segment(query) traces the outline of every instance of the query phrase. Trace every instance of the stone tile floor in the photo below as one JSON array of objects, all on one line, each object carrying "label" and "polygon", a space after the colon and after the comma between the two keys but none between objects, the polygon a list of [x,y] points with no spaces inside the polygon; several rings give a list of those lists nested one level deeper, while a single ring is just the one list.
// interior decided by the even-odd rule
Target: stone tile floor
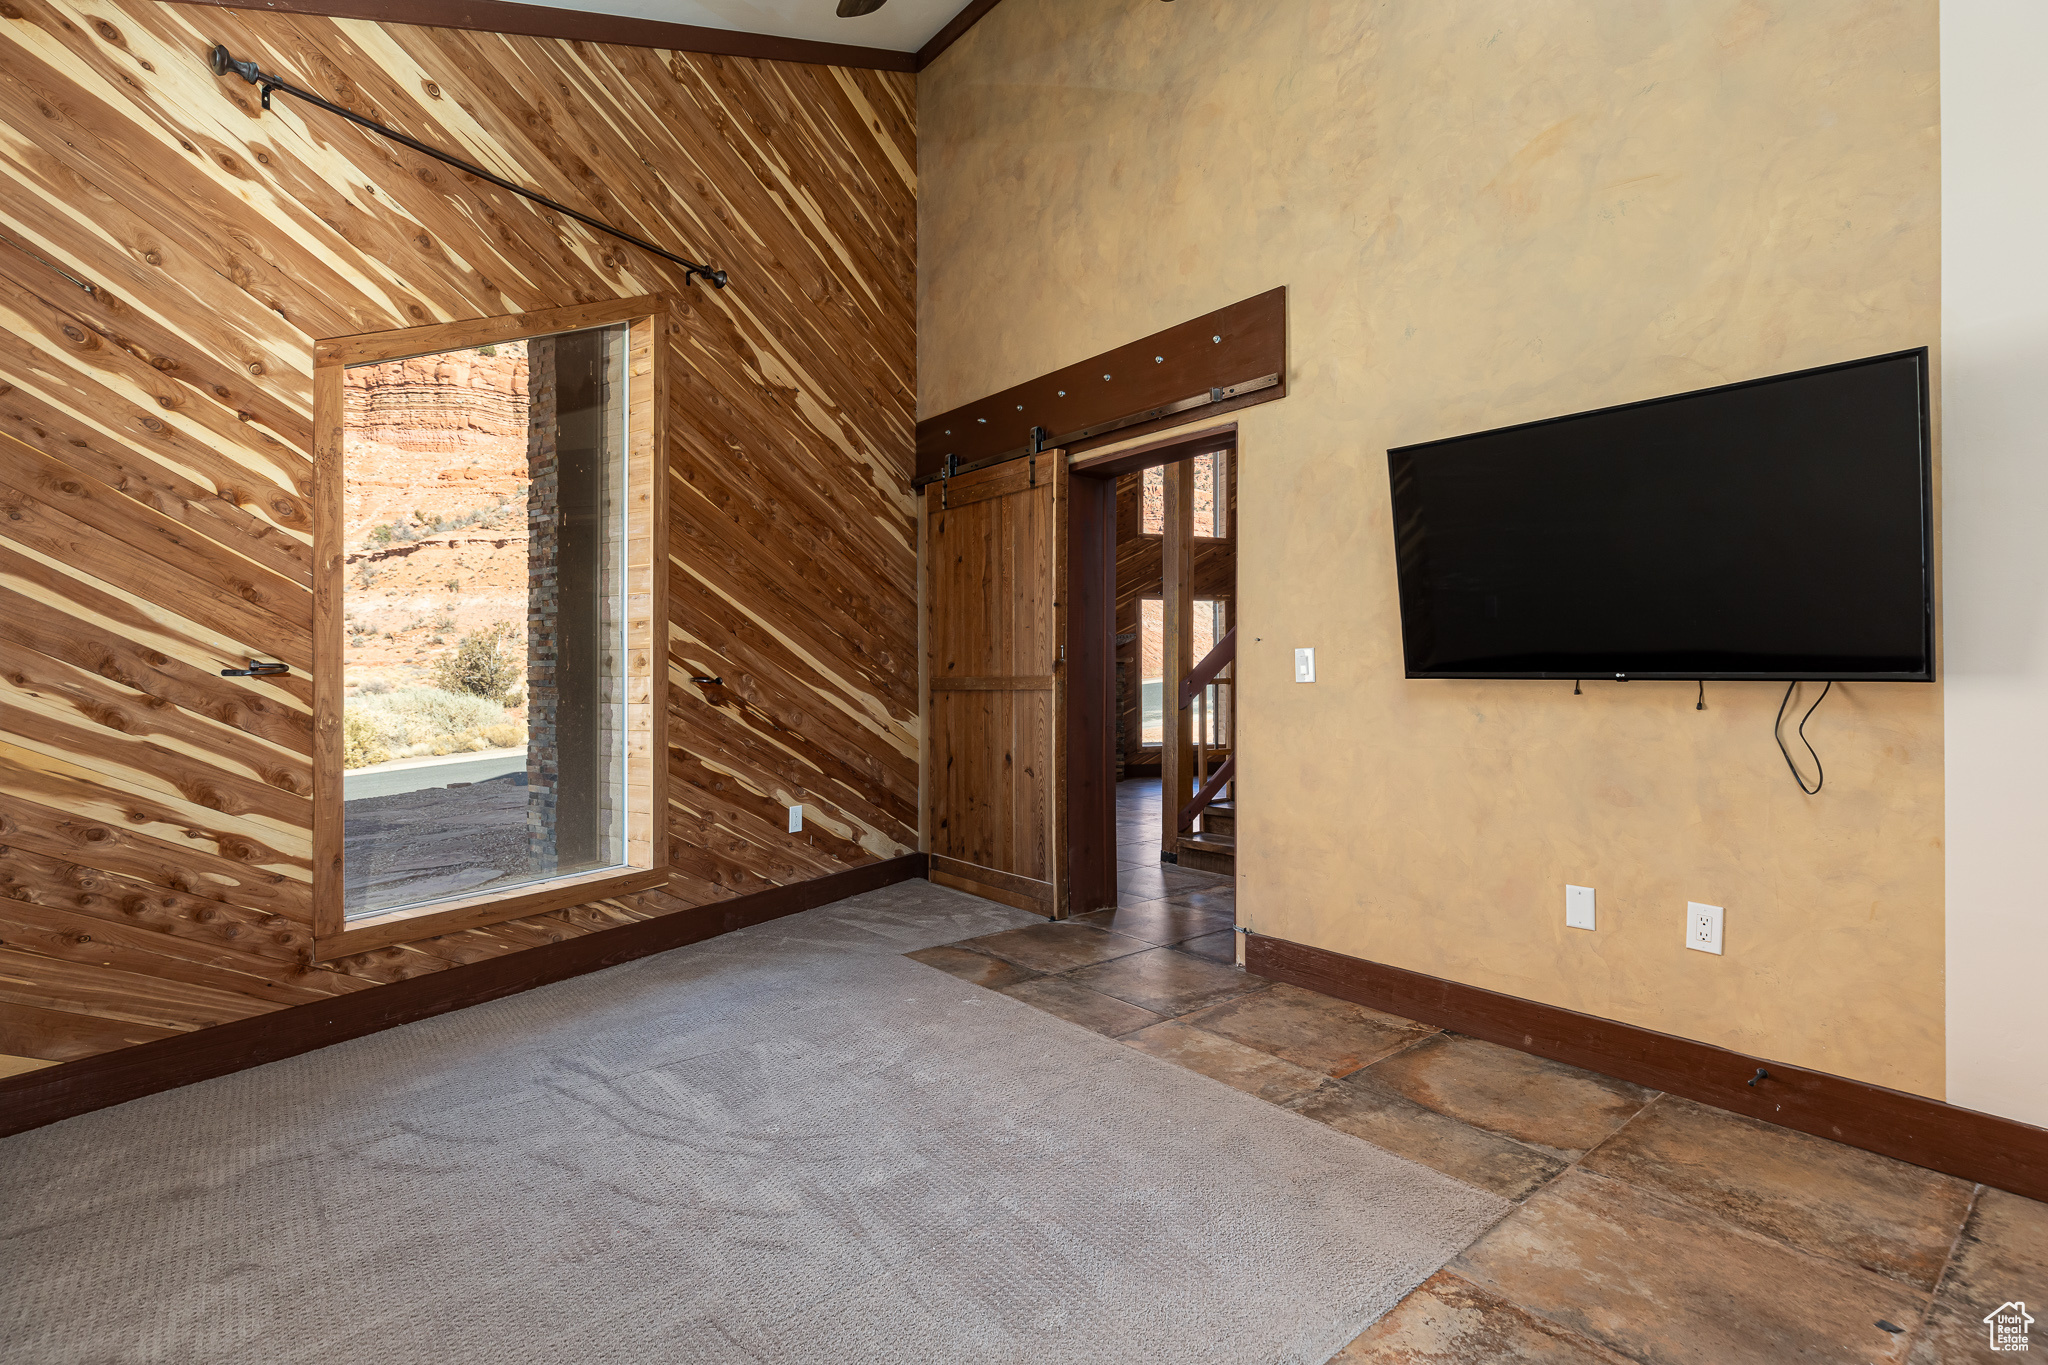
[{"label": "stone tile floor", "polygon": [[1158,864],[1158,782],[1122,783],[1118,796],[1120,906],[908,955],[1514,1201],[1515,1209],[1333,1359],[1346,1365],[1499,1362],[1551,1365],[1776,1365],[1790,1361],[1938,1365],[2012,1359],[1989,1350],[1983,1316],[2014,1299],[2048,1318],[2048,1205],[1242,972],[1236,965],[1231,879]]}]

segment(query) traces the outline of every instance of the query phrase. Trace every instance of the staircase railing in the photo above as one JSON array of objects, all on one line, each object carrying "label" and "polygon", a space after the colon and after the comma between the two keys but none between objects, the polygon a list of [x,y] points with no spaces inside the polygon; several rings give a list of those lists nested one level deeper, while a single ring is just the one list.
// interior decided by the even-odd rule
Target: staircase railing
[{"label": "staircase railing", "polygon": [[1184,831],[1191,830],[1195,818],[1212,803],[1234,776],[1235,754],[1230,754],[1207,779],[1189,804],[1182,808],[1179,815],[1179,827]]},{"label": "staircase railing", "polygon": [[1231,680],[1218,678],[1219,674],[1234,662],[1236,633],[1234,626],[1183,679],[1177,704],[1183,711],[1194,704],[1198,710],[1194,731],[1197,760],[1196,793],[1192,801],[1181,809],[1177,823],[1179,831],[1191,831],[1195,820],[1228,784],[1234,771],[1235,753],[1229,754],[1212,775],[1208,769],[1210,724],[1208,692],[1212,686],[1227,686]]},{"label": "staircase railing", "polygon": [[1217,673],[1234,661],[1236,632],[1234,626],[1191,671],[1182,682],[1178,704],[1183,710],[1192,704],[1205,687],[1215,679]]}]

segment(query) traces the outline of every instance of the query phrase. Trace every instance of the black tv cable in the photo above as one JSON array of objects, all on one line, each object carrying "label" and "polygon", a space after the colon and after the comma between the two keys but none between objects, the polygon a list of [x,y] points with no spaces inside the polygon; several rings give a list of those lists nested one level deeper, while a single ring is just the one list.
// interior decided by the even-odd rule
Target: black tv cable
[{"label": "black tv cable", "polygon": [[1807,748],[1815,763],[1817,778],[1815,784],[1809,789],[1794,761],[1782,734],[1782,724],[1788,704],[1800,680],[1796,679],[1789,683],[1774,723],[1774,734],[1788,767],[1802,791],[1811,796],[1819,793],[1825,780],[1824,769],[1814,747],[1804,734],[1804,725],[1832,689],[1832,680],[1826,683],[1821,693],[1800,719],[1796,735]]}]

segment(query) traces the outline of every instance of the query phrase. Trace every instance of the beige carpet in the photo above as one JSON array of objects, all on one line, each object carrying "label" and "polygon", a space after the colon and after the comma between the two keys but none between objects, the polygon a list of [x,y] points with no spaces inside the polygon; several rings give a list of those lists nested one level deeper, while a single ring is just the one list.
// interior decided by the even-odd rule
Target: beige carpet
[{"label": "beige carpet", "polygon": [[1320,1362],[1470,1241],[1505,1204],[1349,1137],[899,956],[905,951],[1033,921],[1028,914],[914,882],[509,999],[82,1117],[0,1142],[0,1357],[27,1362],[462,1362],[917,1363]]}]

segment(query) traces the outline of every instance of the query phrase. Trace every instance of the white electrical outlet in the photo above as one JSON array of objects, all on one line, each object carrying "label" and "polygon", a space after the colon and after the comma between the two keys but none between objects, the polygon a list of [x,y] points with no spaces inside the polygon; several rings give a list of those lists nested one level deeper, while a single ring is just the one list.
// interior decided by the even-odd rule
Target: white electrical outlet
[{"label": "white electrical outlet", "polygon": [[1314,648],[1298,648],[1294,651],[1295,657],[1295,682],[1300,683],[1313,683],[1315,679],[1315,669]]},{"label": "white electrical outlet", "polygon": [[788,833],[795,833],[801,832],[803,825],[803,808],[799,805],[788,807]]},{"label": "white electrical outlet", "polygon": [[1723,954],[1724,911],[1722,907],[1689,901],[1687,912],[1685,942],[1687,948],[1719,955]]},{"label": "white electrical outlet", "polygon": [[1565,891],[1565,903],[1566,923],[1568,927],[1592,931],[1596,929],[1595,912],[1595,893],[1593,888],[1567,884]]}]

